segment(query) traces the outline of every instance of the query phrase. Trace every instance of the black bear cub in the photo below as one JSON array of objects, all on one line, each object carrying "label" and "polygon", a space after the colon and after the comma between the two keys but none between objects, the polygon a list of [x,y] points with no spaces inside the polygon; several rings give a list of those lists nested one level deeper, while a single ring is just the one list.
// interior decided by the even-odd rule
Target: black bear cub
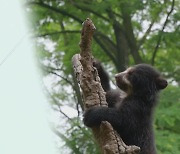
[{"label": "black bear cub", "polygon": [[116,82],[120,90],[114,90],[110,88],[109,78],[107,74],[101,65],[97,60],[94,64],[98,71],[102,86],[106,92],[106,96],[107,102],[109,107],[94,107],[86,111],[84,115],[84,124],[89,127],[97,126],[100,125],[101,121],[106,121],[110,122],[113,127],[119,134],[123,140],[127,145],[135,145],[141,147],[141,154],[155,154],[156,150],[154,140],[154,135],[152,125],[153,117],[153,110],[156,104],[159,91],[167,87],[167,81],[161,77],[160,73],[153,68],[149,65],[145,64],[139,64],[129,68],[125,71],[115,75]]}]

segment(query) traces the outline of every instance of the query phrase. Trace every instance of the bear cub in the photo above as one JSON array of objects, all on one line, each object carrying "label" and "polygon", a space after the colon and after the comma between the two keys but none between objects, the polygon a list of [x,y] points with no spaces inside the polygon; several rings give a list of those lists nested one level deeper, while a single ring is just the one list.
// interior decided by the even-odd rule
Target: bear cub
[{"label": "bear cub", "polygon": [[157,101],[159,91],[167,87],[167,81],[161,77],[160,73],[151,66],[146,64],[139,64],[129,68],[123,72],[115,75],[116,84],[120,88],[116,90],[111,89],[109,81],[109,77],[107,73],[102,66],[100,62],[96,61],[95,60],[94,65],[97,69],[101,82],[103,88],[106,93],[106,99],[109,107],[94,107],[87,110],[84,115],[84,124],[89,127],[97,126],[100,125],[101,121],[108,121],[118,133],[127,145],[135,145],[141,147],[141,154],[156,154],[156,150],[155,146],[153,128],[152,129],[153,115],[153,111]]}]

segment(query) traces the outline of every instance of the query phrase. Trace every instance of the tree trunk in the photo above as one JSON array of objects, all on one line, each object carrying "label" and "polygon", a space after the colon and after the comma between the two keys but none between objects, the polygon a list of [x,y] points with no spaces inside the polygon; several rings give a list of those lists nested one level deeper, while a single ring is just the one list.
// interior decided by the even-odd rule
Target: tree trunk
[{"label": "tree trunk", "polygon": [[138,49],[136,39],[134,35],[132,24],[131,19],[130,12],[126,10],[128,8],[126,7],[123,5],[122,4],[121,10],[123,22],[124,35],[125,33],[126,37],[130,50],[131,53],[133,57],[134,61],[136,64],[141,63],[142,63],[142,60],[138,51]]},{"label": "tree trunk", "polygon": [[[95,31],[95,27],[94,25],[90,19],[86,19],[86,20],[83,24],[83,26],[81,36],[80,46],[81,50],[80,54],[77,54],[73,56],[72,61],[74,70],[77,80],[79,83],[82,90],[84,101],[85,110],[93,106],[106,106],[107,108],[107,101],[106,103],[105,93],[101,85],[100,78],[99,78],[97,70],[93,66],[93,58],[91,54],[91,45],[94,29]],[[125,145],[125,144],[117,133],[112,127],[111,124],[106,121],[103,121],[99,127],[93,127],[92,130],[99,145],[103,154],[135,154],[139,153],[139,147],[135,146],[129,146]]]}]

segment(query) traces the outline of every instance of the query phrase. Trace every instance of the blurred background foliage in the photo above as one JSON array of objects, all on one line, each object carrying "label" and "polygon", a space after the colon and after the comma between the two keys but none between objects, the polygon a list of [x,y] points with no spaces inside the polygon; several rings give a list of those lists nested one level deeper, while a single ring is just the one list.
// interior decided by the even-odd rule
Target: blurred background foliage
[{"label": "blurred background foliage", "polygon": [[180,82],[180,1],[176,0],[132,0],[130,1],[124,0],[36,0],[25,0],[26,10],[29,17],[29,22],[33,31],[35,41],[37,57],[40,65],[43,71],[43,79],[47,95],[55,114],[59,119],[55,120],[53,128],[58,139],[57,144],[60,149],[60,153],[73,153],[77,154],[86,153],[86,154],[99,153],[99,149],[95,143],[91,133],[82,123],[82,118],[83,108],[81,94],[77,83],[73,74],[71,60],[72,56],[79,52],[80,31],[84,20],[88,17],[92,19],[96,27],[92,48],[93,55],[102,62],[104,66],[108,71],[112,80],[115,73],[123,70],[129,66],[140,63],[147,63],[152,65],[162,72],[163,76],[168,79],[169,85],[160,95],[160,102],[156,110],[155,118],[154,122],[157,148],[159,154],[175,154],[180,153],[180,100],[179,96],[180,90],[179,86]]}]

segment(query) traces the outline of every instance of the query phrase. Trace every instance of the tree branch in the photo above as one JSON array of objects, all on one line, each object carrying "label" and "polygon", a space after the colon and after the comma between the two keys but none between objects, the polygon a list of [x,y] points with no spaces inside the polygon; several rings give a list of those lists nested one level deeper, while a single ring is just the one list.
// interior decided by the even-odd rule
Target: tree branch
[{"label": "tree branch", "polygon": [[65,77],[63,77],[63,76],[56,73],[57,72],[49,71],[49,73],[53,74],[61,78],[71,85],[73,88],[74,90],[74,86],[72,82]]},{"label": "tree branch", "polygon": [[[50,99],[56,104],[58,109],[53,109],[59,112],[64,116],[70,121],[74,123],[73,119],[72,119],[61,110],[59,102],[54,98],[47,88],[45,89],[48,94]],[[81,128],[81,126],[78,127]]]},{"label": "tree branch", "polygon": [[60,13],[61,14],[69,17],[80,23],[84,22],[79,18],[74,15],[69,13],[61,8],[62,9],[59,9],[55,7],[48,5],[42,2],[29,2],[26,4],[33,5],[38,5],[42,7],[46,8],[57,13]]},{"label": "tree branch", "polygon": [[[44,4],[41,0],[41,2],[29,2],[26,4],[31,5],[39,5],[41,7],[46,8],[57,13],[61,14],[65,16],[67,16],[73,19],[81,24],[82,24],[83,21],[74,15],[69,13],[61,8],[62,9],[55,8],[57,7],[49,6],[48,4]],[[108,50],[104,45],[101,40],[97,37],[95,36],[100,33],[98,31],[97,34],[94,35],[94,37],[96,41],[103,50],[112,60],[115,64],[117,69],[118,70],[119,65],[115,58],[111,53],[112,50]],[[49,35],[55,35],[61,33],[76,33],[76,31],[71,31],[73,32],[67,31],[63,31],[65,32],[57,32],[57,33],[55,32],[43,34],[37,35],[37,37],[43,37]],[[104,40],[105,38],[107,42],[108,41],[111,46],[113,47],[113,42],[109,39],[106,37],[106,39],[103,35]],[[101,36],[102,38],[102,35]]]},{"label": "tree branch", "polygon": [[138,50],[139,50],[142,44],[144,44],[145,41],[149,33],[150,33],[153,26],[155,22],[154,19],[149,26],[149,27],[146,31],[142,38],[141,39],[138,44],[138,48],[137,46]]},{"label": "tree branch", "polygon": [[97,12],[88,7],[83,4],[84,5],[78,4],[78,3],[71,0],[71,3],[77,8],[84,11],[92,13],[98,17],[106,21],[108,21],[110,20]]},{"label": "tree branch", "polygon": [[155,58],[160,45],[163,33],[166,26],[168,22],[169,17],[173,11],[174,10],[175,0],[172,0],[171,8],[169,12],[168,11],[167,16],[162,28],[160,32],[159,30],[159,38],[158,38],[156,46],[153,52],[152,57],[151,63],[153,66],[155,62]]},{"label": "tree branch", "polygon": [[[94,25],[90,19],[86,19],[86,20],[83,25],[81,36],[80,47],[81,51],[80,54],[77,54],[73,56],[72,61],[76,77],[80,85],[84,97],[85,109],[89,108],[93,106],[106,106],[107,108],[107,101],[106,103],[105,93],[101,85],[99,76],[98,75],[97,69],[93,67],[93,58],[91,52],[91,46],[93,34],[95,29]],[[117,133],[107,121],[103,121],[99,127],[93,127],[92,129],[95,136],[101,148],[103,154],[115,154],[119,153],[126,154],[124,153],[134,154],[139,152],[139,148],[135,146],[126,146],[122,140]]]},{"label": "tree branch", "polygon": [[[77,104],[77,108],[78,108],[78,104],[79,104],[83,112],[84,110],[83,100],[82,99],[84,98],[82,98],[79,86],[74,73],[72,69],[72,76],[74,83],[74,88],[78,102]],[[78,112],[79,114],[79,110],[77,110]]]},{"label": "tree branch", "polygon": [[113,46],[114,49],[116,46],[116,44],[108,37],[102,33],[98,31],[98,32],[95,33],[95,35],[99,35],[100,36],[109,42],[110,45]]},{"label": "tree branch", "polygon": [[113,11],[112,12],[113,14],[118,17],[122,19],[122,15],[117,13]]},{"label": "tree branch", "polygon": [[72,119],[61,110],[60,106],[58,106],[59,110],[58,111],[69,120],[72,121],[74,121]]},{"label": "tree branch", "polygon": [[77,30],[64,30],[62,31],[49,32],[47,33],[35,35],[35,37],[44,37],[50,35],[64,34],[70,33],[68,34],[76,33],[76,34],[81,32]]},{"label": "tree branch", "polygon": [[98,35],[94,35],[94,38],[95,40],[98,44],[103,50],[110,58],[114,63],[117,63],[115,58],[110,49],[109,51],[105,46],[101,39],[96,36]]}]

